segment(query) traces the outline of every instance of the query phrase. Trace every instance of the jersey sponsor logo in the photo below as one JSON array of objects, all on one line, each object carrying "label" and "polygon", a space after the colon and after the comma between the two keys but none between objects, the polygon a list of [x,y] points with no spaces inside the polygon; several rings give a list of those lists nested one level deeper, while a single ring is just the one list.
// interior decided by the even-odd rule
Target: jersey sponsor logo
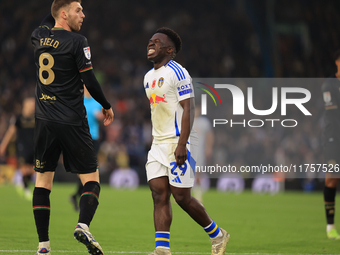
[{"label": "jersey sponsor logo", "polygon": [[182,96],[187,94],[192,93],[192,91],[191,84],[185,84],[187,85],[182,85],[178,87],[177,88],[179,95]]},{"label": "jersey sponsor logo", "polygon": [[151,89],[153,89],[154,90],[156,85],[156,81],[155,79],[152,83]]},{"label": "jersey sponsor logo", "polygon": [[84,49],[83,47],[85,57],[89,60],[91,59],[91,56],[90,47],[85,47]]},{"label": "jersey sponsor logo", "polygon": [[165,94],[163,94],[163,97],[158,96],[154,93],[152,93],[150,99],[150,104],[154,105],[152,106],[157,106],[160,102],[167,103],[167,101],[165,101]]},{"label": "jersey sponsor logo", "polygon": [[56,101],[56,97],[55,96],[51,97],[48,95],[46,95],[42,93],[42,94],[41,98],[38,99],[43,100],[49,100]]},{"label": "jersey sponsor logo", "polygon": [[163,86],[162,85],[164,84],[164,79],[165,78],[161,77],[158,82],[158,86],[159,88]]}]

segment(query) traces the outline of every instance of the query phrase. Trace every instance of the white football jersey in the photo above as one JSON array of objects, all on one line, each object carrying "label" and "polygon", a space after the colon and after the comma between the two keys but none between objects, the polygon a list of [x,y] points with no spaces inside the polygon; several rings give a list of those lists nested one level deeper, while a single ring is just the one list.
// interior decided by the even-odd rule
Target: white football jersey
[{"label": "white football jersey", "polygon": [[[194,91],[191,78],[186,69],[176,62],[172,60],[170,60],[163,66],[156,70],[153,68],[144,76],[144,86],[146,94],[150,102],[152,126],[153,143],[157,144],[162,143],[177,143],[180,135],[183,109],[179,102],[189,98],[194,97]],[[196,132],[192,128],[190,138],[197,138]]]}]

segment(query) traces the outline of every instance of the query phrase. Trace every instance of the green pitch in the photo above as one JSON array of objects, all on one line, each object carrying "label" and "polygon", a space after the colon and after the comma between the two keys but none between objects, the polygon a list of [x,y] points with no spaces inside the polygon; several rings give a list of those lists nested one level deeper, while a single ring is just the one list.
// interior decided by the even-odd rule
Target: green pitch
[{"label": "green pitch", "polygon": [[[246,191],[240,195],[220,193],[212,190],[204,194],[204,203],[208,212],[218,225],[226,229],[232,236],[226,249],[229,254],[263,253],[280,254],[340,254],[340,241],[327,240],[325,230],[325,216],[322,193],[307,194],[298,192],[288,192],[274,196],[268,195],[256,195]],[[149,188],[142,188],[133,191],[125,190],[115,190],[103,184],[100,196],[100,203],[94,219],[90,226],[90,230],[107,254],[147,254],[154,249],[153,207]],[[13,186],[0,186],[0,254],[34,254],[38,243],[31,203],[18,196]],[[84,246],[73,239],[73,231],[78,219],[78,214],[74,211],[68,196],[76,189],[75,185],[55,184],[51,196],[51,211],[50,234],[52,254],[88,254]],[[173,254],[210,254],[210,244],[209,239],[205,232],[182,211],[177,204],[173,203],[173,219],[170,242]],[[336,221],[340,232],[340,202],[337,202],[337,210]]]}]

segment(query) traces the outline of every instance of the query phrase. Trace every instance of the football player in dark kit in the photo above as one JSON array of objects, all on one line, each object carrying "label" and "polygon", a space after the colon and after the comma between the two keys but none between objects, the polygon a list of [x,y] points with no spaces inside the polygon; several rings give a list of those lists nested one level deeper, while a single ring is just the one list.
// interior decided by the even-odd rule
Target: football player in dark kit
[{"label": "football player in dark kit", "polygon": [[[339,167],[340,161],[340,137],[339,133],[340,127],[340,50],[335,53],[335,63],[337,67],[337,72],[326,80],[322,86],[322,89],[325,108],[324,117],[323,140],[323,145],[324,161],[328,166],[329,169],[331,164],[335,167]],[[325,178],[324,197],[327,225],[326,230],[328,239],[340,240],[340,236],[337,231],[334,224],[335,206],[335,201],[336,191],[340,176],[340,173],[333,173],[327,172]]]},{"label": "football player in dark kit", "polygon": [[3,139],[0,144],[0,156],[5,155],[6,149],[10,142],[13,136],[16,134],[16,150],[18,165],[22,175],[22,182],[16,187],[19,194],[23,196],[28,200],[32,201],[32,192],[29,188],[29,184],[32,176],[34,173],[33,165],[34,151],[34,143],[33,139],[34,135],[35,117],[34,118],[35,105],[35,101],[34,97],[29,97],[24,100],[22,106],[22,113],[15,117],[11,118],[11,123]]},{"label": "football player in dark kit", "polygon": [[35,221],[39,239],[39,246],[36,254],[50,254],[50,243],[48,234],[50,213],[50,201],[49,196],[52,188],[54,174],[60,154],[63,153],[64,164],[66,171],[77,173],[84,186],[82,195],[79,204],[80,210],[78,223],[75,228],[74,235],[76,239],[86,245],[90,254],[104,254],[99,244],[93,237],[89,231],[89,226],[97,208],[100,189],[97,159],[95,153],[92,139],[89,130],[84,103],[83,83],[86,86],[92,97],[102,105],[102,111],[104,115],[104,125],[109,125],[113,119],[113,112],[110,104],[106,99],[97,80],[93,74],[90,49],[86,37],[72,32],[79,31],[85,17],[81,4],[81,0],[54,0],[51,7],[51,15],[47,16],[38,28],[33,31],[31,39],[34,47],[34,55],[37,72],[36,101],[35,150],[35,169],[37,173],[35,188],[33,195],[33,208]]}]

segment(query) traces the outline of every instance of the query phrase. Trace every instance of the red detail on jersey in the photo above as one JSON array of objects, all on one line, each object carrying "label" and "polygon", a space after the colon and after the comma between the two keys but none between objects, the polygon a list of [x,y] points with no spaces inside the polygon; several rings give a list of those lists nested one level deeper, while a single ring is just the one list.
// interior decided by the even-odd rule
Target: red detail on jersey
[{"label": "red detail on jersey", "polygon": [[165,101],[165,94],[163,94],[163,97],[158,96],[154,93],[153,93],[150,98],[150,104],[152,104],[154,106],[158,105],[160,102],[167,103],[167,101]]},{"label": "red detail on jersey", "polygon": [[89,67],[78,71],[81,73],[87,71],[91,69],[93,69],[93,67],[91,66]]},{"label": "red detail on jersey", "polygon": [[154,80],[151,87],[153,88],[151,89],[154,89],[156,85],[156,80]]}]

